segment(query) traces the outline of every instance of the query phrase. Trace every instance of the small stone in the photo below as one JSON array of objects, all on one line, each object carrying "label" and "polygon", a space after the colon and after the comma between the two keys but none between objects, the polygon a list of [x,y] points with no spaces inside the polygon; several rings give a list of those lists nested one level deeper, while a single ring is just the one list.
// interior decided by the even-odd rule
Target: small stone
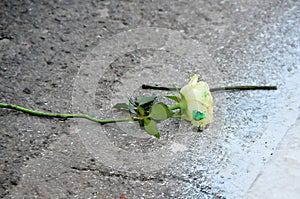
[{"label": "small stone", "polygon": [[10,183],[13,185],[17,185],[18,183],[18,179],[15,177],[13,177],[10,179]]},{"label": "small stone", "polygon": [[121,199],[127,199],[129,198],[125,195],[121,195],[120,198]]},{"label": "small stone", "polygon": [[50,60],[48,60],[45,62],[49,65],[53,64],[54,63]]},{"label": "small stone", "polygon": [[31,94],[33,92],[28,88],[27,87],[23,89],[23,92],[27,94]]}]

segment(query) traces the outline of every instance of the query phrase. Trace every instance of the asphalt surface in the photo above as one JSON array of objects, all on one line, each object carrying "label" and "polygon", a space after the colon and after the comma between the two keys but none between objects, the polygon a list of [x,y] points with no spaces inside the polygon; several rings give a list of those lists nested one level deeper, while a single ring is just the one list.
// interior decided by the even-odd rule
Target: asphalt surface
[{"label": "asphalt surface", "polygon": [[290,127],[294,125],[299,114],[299,103],[294,91],[300,88],[295,86],[293,77],[299,72],[300,1],[188,1],[74,1],[17,1],[1,0],[0,8],[0,101],[42,111],[56,113],[85,112],[101,118],[116,115],[110,111],[111,105],[139,92],[138,87],[142,82],[184,85],[192,74],[197,73],[213,87],[225,85],[277,85],[280,90],[272,92],[268,91],[218,93],[214,94],[216,107],[214,123],[200,134],[183,122],[173,121],[161,125],[162,139],[158,141],[140,134],[134,126],[113,126],[102,127],[77,119],[64,121],[56,119],[40,118],[9,110],[0,109],[0,198],[119,198],[123,193],[129,198],[238,198],[243,197],[257,177],[262,167],[273,155],[276,148]]}]

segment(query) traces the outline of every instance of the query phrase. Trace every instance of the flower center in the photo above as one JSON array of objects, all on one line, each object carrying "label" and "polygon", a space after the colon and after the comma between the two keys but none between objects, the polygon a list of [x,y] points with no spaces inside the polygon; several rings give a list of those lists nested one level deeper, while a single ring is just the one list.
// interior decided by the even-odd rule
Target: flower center
[{"label": "flower center", "polygon": [[193,115],[193,119],[196,121],[199,121],[205,118],[205,113],[201,112],[197,110],[193,110],[192,115]]}]

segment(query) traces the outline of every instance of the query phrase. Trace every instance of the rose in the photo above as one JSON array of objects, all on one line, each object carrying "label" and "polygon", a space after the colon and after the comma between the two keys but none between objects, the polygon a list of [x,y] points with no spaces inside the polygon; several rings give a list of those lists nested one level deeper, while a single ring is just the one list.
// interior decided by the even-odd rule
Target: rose
[{"label": "rose", "polygon": [[[153,135],[158,138],[160,137],[156,124],[156,122],[165,120],[171,117],[184,119],[190,121],[194,125],[200,127],[211,123],[213,119],[213,99],[210,92],[226,90],[277,90],[277,86],[240,86],[222,87],[209,89],[208,84],[202,81],[198,81],[198,75],[194,75],[190,80],[190,82],[179,91],[181,97],[170,95],[172,96],[164,96],[179,103],[169,108],[166,104],[159,102],[153,105],[154,101],[158,97],[154,96],[144,96],[129,99],[129,104],[123,103],[118,103],[113,107],[117,109],[123,109],[128,111],[135,116],[132,116],[127,118],[113,119],[98,119],[89,115],[78,113],[80,114],[72,113],[66,114],[48,113],[32,110],[12,104],[0,103],[0,108],[5,108],[17,110],[35,116],[61,118],[65,119],[72,118],[83,118],[102,124],[122,122],[138,121],[141,127],[144,127],[148,134]],[[174,90],[178,91],[177,87],[173,88],[164,87],[147,85],[142,85],[142,89]],[[181,110],[177,112],[172,112],[177,109]]]},{"label": "rose", "polygon": [[180,91],[181,97],[181,102],[180,102],[183,119],[185,119],[189,121],[194,125],[199,127],[202,126],[206,125],[212,122],[213,118],[213,105],[214,105],[212,96],[210,92],[209,87],[207,83],[203,81],[198,81],[198,75],[195,74],[195,75],[191,77],[190,81],[187,86],[182,87]]}]

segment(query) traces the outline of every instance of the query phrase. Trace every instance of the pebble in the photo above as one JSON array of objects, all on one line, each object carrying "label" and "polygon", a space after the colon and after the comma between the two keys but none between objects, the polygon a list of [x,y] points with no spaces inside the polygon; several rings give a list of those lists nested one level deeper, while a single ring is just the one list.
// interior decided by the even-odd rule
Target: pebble
[{"label": "pebble", "polygon": [[23,92],[27,94],[31,94],[32,93],[31,89],[30,89],[26,87],[23,89]]}]

